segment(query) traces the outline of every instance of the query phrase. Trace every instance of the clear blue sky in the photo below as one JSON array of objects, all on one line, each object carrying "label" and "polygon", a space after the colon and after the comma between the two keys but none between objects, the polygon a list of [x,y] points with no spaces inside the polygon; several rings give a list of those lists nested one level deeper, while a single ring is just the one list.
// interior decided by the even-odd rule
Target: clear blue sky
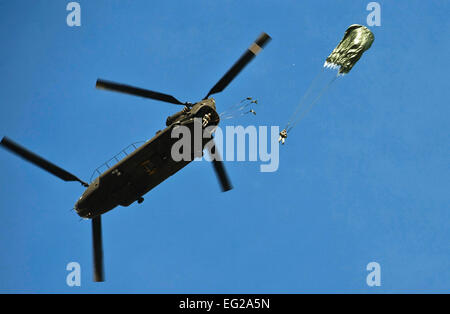
[{"label": "clear blue sky", "polygon": [[[92,266],[90,222],[82,221],[70,210],[83,190],[78,184],[62,182],[5,151],[0,151],[0,291],[11,292],[290,293],[313,292],[448,292],[450,287],[449,164],[448,54],[450,46],[450,4],[445,1],[380,1],[382,8],[382,26],[373,28],[375,43],[347,77],[340,79],[300,125],[280,150],[280,169],[274,173],[259,173],[259,163],[231,162],[226,165],[235,189],[223,195],[208,162],[193,163],[147,195],[144,204],[118,208],[104,216],[104,243],[107,283],[91,283]],[[366,24],[366,1],[82,1],[82,27],[70,29],[66,24],[66,1],[0,1],[0,136],[6,135],[87,180],[98,165],[132,142],[149,139],[164,126],[165,118],[180,108],[167,104],[93,89],[97,76],[173,94],[181,100],[199,101],[262,30],[270,34],[274,40],[216,100],[219,110],[247,96],[255,96],[262,105],[256,120],[243,120],[248,124],[283,126],[316,73],[350,24]],[[382,265],[382,287],[370,289],[366,284],[366,265],[374,260]],[[82,266],[82,288],[66,287],[66,264],[75,260]]]}]

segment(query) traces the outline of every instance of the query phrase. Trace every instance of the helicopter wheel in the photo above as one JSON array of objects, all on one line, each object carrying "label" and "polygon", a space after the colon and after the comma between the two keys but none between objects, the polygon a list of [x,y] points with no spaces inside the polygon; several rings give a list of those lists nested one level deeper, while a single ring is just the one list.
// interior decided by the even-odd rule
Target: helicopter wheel
[{"label": "helicopter wheel", "polygon": [[144,198],[143,197],[139,197],[141,198],[138,198],[137,202],[139,203],[137,204],[140,204],[144,202]]}]

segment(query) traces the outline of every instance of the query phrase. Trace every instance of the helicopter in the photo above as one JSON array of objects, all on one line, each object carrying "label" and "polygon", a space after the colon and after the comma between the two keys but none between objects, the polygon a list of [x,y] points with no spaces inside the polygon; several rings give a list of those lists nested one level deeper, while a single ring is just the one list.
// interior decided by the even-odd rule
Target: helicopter
[{"label": "helicopter", "polygon": [[[171,148],[176,140],[171,137],[172,130],[179,126],[185,126],[192,130],[196,120],[200,119],[203,130],[212,125],[211,138],[215,127],[220,123],[220,117],[216,110],[215,101],[210,95],[222,92],[242,70],[264,47],[272,39],[269,35],[263,32],[251,45],[238,60],[212,88],[202,100],[195,103],[182,102],[171,95],[104,80],[98,79],[96,83],[96,88],[137,96],[183,106],[182,110],[167,118],[165,129],[157,132],[155,136],[97,177],[89,184],[76,176],[23,147],[7,137],[3,138],[0,143],[3,147],[34,165],[67,182],[80,182],[86,189],[76,203],[74,209],[80,217],[92,220],[92,230],[94,282],[104,282],[104,272],[101,216],[120,205],[126,207],[135,202],[142,203],[144,195],[183,168],[194,159],[188,160],[175,161],[171,156]],[[232,186],[224,167],[222,160],[215,149],[215,145],[207,145],[206,139],[202,139],[202,152],[206,145],[210,153],[216,157],[211,160],[223,192],[231,190]]]}]

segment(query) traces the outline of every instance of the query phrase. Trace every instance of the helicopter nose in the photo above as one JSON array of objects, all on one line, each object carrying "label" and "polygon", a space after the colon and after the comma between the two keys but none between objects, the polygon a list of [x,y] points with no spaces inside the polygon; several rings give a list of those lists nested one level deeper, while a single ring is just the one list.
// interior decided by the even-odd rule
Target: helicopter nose
[{"label": "helicopter nose", "polygon": [[74,208],[78,215],[82,216],[82,218],[85,214],[86,210],[86,200],[84,196],[81,196],[77,201],[75,204]]},{"label": "helicopter nose", "polygon": [[89,218],[90,214],[90,212],[86,209],[85,200],[81,198],[75,203],[74,209],[81,218]]},{"label": "helicopter nose", "polygon": [[80,199],[75,203],[74,208],[77,213],[81,212],[80,211]]}]

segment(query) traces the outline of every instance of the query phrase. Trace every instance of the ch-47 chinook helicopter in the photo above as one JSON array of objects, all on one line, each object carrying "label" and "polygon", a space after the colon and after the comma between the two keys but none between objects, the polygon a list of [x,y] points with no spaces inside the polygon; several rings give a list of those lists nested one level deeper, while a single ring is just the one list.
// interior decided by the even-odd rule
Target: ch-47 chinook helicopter
[{"label": "ch-47 chinook helicopter", "polygon": [[[142,203],[145,194],[190,163],[190,161],[174,161],[171,156],[171,147],[176,140],[171,137],[172,129],[180,125],[187,126],[191,131],[197,118],[201,121],[202,131],[209,126],[217,126],[220,121],[219,115],[216,111],[215,100],[209,96],[223,91],[228,85],[241,71],[262,49],[272,39],[266,33],[262,33],[240,58],[214,86],[202,100],[196,103],[182,102],[170,95],[148,90],[97,79],[96,88],[120,92],[184,106],[182,110],[167,118],[165,129],[159,132],[151,139],[88,184],[74,175],[26,149],[4,136],[0,144],[5,148],[46,171],[65,181],[79,181],[86,189],[75,205],[75,209],[80,217],[92,220],[94,267],[94,281],[99,282],[104,281],[101,215],[119,206],[128,206],[134,202]],[[214,145],[206,145],[206,141],[202,139],[202,151],[207,146],[211,154],[214,154],[215,158],[212,162],[223,191],[228,191],[232,188],[221,159],[215,151]]]}]

